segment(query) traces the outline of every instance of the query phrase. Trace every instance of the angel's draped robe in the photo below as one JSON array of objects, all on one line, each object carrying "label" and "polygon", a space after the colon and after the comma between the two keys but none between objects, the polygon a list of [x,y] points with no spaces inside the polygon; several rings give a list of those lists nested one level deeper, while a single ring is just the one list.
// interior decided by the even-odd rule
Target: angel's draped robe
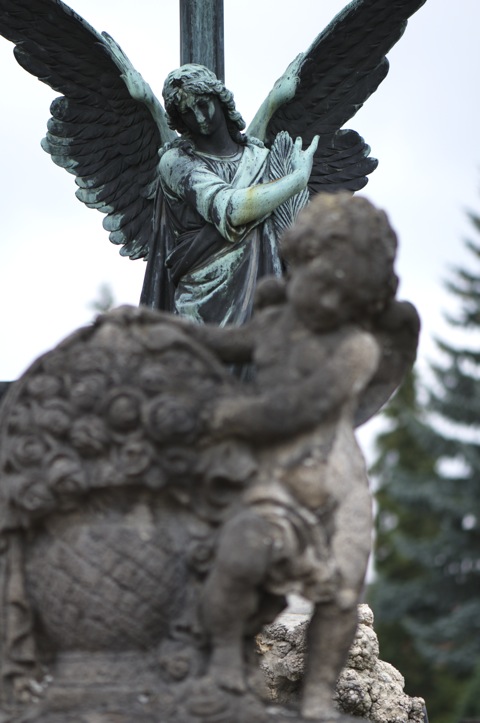
[{"label": "angel's draped robe", "polygon": [[174,312],[200,323],[212,323],[222,326],[228,323],[241,325],[251,316],[256,283],[260,277],[271,274],[279,276],[283,273],[272,218],[268,216],[242,226],[233,226],[230,219],[231,198],[236,189],[245,188],[268,181],[268,149],[249,141],[237,154],[227,157],[219,157],[201,153],[182,143],[166,151],[160,160],[160,185],[157,198],[153,243],[149,253],[149,259],[141,302],[149,306]]}]

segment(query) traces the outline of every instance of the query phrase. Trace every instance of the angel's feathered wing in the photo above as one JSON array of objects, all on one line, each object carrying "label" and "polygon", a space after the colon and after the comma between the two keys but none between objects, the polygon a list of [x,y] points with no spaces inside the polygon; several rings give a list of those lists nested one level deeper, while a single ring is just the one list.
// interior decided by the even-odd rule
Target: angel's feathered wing
[{"label": "angel's feathered wing", "polygon": [[156,178],[159,148],[166,139],[162,138],[159,128],[146,105],[132,98],[121,76],[121,71],[114,61],[106,38],[99,34],[71,9],[59,0],[0,0],[0,34],[15,44],[15,57],[22,67],[61,94],[52,104],[47,136],[42,144],[55,163],[76,176],[77,197],[88,206],[107,214],[103,222],[112,242],[123,246],[120,253],[135,259],[147,255],[153,210],[152,185]]},{"label": "angel's feathered wing", "polygon": [[265,142],[270,146],[280,131],[287,131],[293,139],[299,135],[308,145],[316,134],[321,135],[309,186],[312,193],[342,189],[357,191],[367,183],[367,175],[377,166],[377,161],[369,156],[370,148],[354,130],[339,130],[354,115],[387,75],[389,66],[385,56],[402,35],[409,19],[427,0],[354,0],[345,7],[316,39],[305,55],[300,67],[298,84],[294,98],[282,106],[273,114],[267,127]]}]

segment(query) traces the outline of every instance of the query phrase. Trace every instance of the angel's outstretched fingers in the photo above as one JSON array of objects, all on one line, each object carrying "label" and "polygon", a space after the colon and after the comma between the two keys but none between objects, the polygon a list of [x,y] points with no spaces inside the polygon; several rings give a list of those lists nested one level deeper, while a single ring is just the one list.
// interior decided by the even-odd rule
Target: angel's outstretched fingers
[{"label": "angel's outstretched fingers", "polygon": [[302,149],[302,141],[301,137],[297,137],[294,142],[291,156],[293,167],[297,167],[301,160],[303,152]]},{"label": "angel's outstretched fingers", "polygon": [[313,156],[317,150],[320,137],[319,135],[315,135],[310,145],[305,151],[307,153],[312,155]]}]

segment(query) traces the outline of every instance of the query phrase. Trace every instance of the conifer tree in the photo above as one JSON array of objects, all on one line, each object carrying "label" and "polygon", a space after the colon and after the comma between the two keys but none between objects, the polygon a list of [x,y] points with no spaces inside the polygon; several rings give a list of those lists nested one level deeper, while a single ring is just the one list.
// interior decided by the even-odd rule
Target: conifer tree
[{"label": "conifer tree", "polygon": [[[418,648],[426,658],[445,666],[456,675],[471,675],[480,656],[480,246],[469,240],[467,247],[473,257],[472,270],[456,268],[448,287],[452,295],[460,301],[458,313],[448,318],[450,325],[469,332],[460,344],[437,342],[444,358],[442,362],[434,366],[435,389],[430,398],[429,409],[434,414],[433,423],[439,431],[435,436],[435,446],[430,448],[436,455],[436,484],[432,504],[437,529],[432,539],[418,549],[418,558],[428,574],[429,597],[433,599],[430,608],[435,610],[435,621],[421,615],[412,621],[409,628],[416,639]],[[474,226],[480,233],[480,217],[471,216]]]},{"label": "conifer tree", "polygon": [[429,451],[435,441],[434,436],[427,424],[423,405],[418,401],[417,380],[413,372],[408,376],[384,413],[389,427],[376,438],[378,458],[371,471],[378,484],[376,495],[378,507],[376,519],[375,565],[376,569],[375,582],[370,586],[369,601],[375,613],[375,628],[379,638],[381,658],[393,664],[405,676],[407,693],[425,698],[431,721],[438,723],[451,723],[451,717],[461,684],[445,667],[434,664],[419,652],[416,639],[410,628],[412,621],[418,618],[435,620],[436,611],[429,606],[425,570],[421,560],[417,555],[417,548],[431,541],[438,532],[438,521],[431,513],[431,498],[436,482],[436,456]]},{"label": "conifer tree", "polygon": [[460,702],[454,718],[455,723],[467,723],[478,722],[480,719],[480,660],[479,662]]},{"label": "conifer tree", "polygon": [[[458,327],[464,332],[460,343],[437,341],[442,360],[433,366],[434,386],[423,411],[418,406],[414,376],[407,380],[387,411],[391,428],[378,437],[378,458],[373,470],[379,479],[376,556],[377,577],[371,591],[371,602],[375,612],[382,657],[396,665],[406,677],[408,692],[426,697],[431,718],[440,723],[458,723],[454,713],[464,682],[474,675],[475,666],[480,659],[480,246],[469,240],[467,247],[473,259],[470,268],[455,268],[448,286],[459,312],[446,318],[454,332]],[[474,227],[480,234],[480,217],[471,216]]]}]

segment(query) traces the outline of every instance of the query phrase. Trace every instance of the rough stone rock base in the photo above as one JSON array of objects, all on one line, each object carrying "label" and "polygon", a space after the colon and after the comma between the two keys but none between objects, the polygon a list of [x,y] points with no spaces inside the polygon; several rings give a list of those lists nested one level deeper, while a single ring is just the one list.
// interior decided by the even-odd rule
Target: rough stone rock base
[{"label": "rough stone rock base", "polygon": [[[358,605],[359,621],[356,636],[351,648],[346,665],[338,680],[335,696],[336,704],[343,714],[354,714],[354,719],[347,716],[345,720],[367,720],[373,723],[425,723],[425,702],[422,698],[408,696],[404,691],[404,678],[392,665],[379,659],[379,648],[378,639],[373,627],[373,613],[367,605]],[[308,624],[308,616],[297,616],[297,622],[287,621],[287,625],[280,622],[267,626],[257,640],[257,648],[261,658],[261,664],[270,699],[280,704],[287,704],[299,700],[304,667],[306,629]]]}]

